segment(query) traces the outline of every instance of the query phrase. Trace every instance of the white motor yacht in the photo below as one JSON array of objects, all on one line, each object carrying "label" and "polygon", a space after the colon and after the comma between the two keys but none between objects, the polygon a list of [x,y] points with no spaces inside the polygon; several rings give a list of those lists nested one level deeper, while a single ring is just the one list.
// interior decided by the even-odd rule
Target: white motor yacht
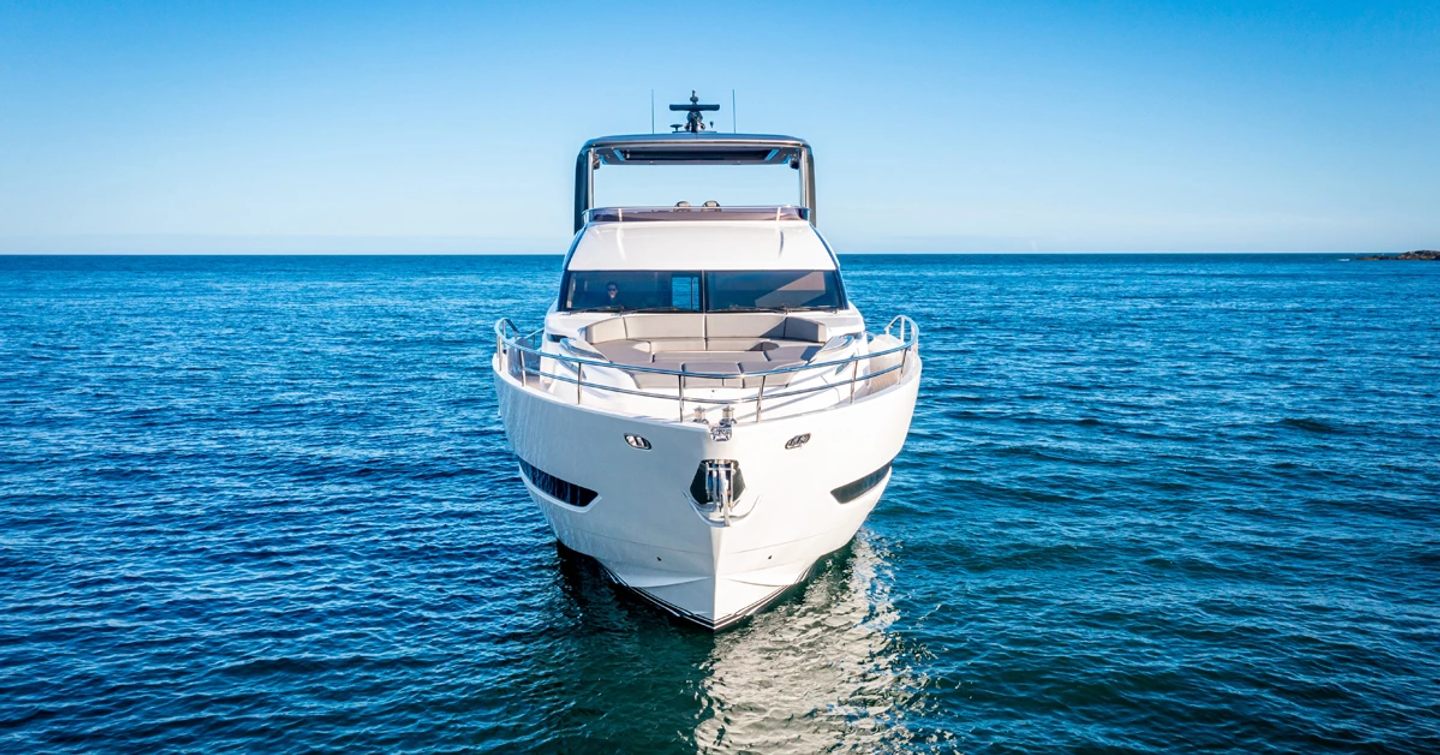
[{"label": "white motor yacht", "polygon": [[[809,144],[795,137],[706,132],[693,96],[683,132],[592,138],[580,151],[576,169],[575,237],[566,257],[558,293],[540,329],[525,332],[506,319],[497,322],[493,367],[500,411],[524,484],[564,547],[596,559],[613,579],[675,615],[715,629],[755,613],[807,578],[816,561],[849,543],[882,495],[908,432],[921,376],[917,329],[909,317],[895,316],[878,334],[868,334],[860,312],[846,295],[836,256],[816,228],[813,158]],[[799,174],[799,205],[724,208],[712,202],[661,207],[594,207],[596,172],[603,167],[631,165],[788,165]]]}]

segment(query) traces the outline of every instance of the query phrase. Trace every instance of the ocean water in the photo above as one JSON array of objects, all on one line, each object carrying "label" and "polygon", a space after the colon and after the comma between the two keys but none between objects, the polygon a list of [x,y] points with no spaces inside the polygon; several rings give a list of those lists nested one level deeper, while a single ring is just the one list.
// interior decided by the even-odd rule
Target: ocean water
[{"label": "ocean water", "polygon": [[1440,264],[1347,262],[1339,256],[1095,256],[857,256],[844,258],[849,292],[876,325],[901,312],[920,322],[926,374],[911,436],[886,495],[860,535],[783,604],[719,636],[674,623],[607,584],[594,565],[561,555],[518,479],[495,410],[488,368],[496,317],[537,324],[557,281],[558,257],[0,258],[0,752],[198,750],[792,752],[1101,750],[1440,751]]}]

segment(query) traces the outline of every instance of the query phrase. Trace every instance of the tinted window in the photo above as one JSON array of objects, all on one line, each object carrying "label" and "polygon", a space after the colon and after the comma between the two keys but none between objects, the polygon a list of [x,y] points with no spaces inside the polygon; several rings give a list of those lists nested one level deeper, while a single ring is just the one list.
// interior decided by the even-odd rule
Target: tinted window
[{"label": "tinted window", "polygon": [[691,312],[763,309],[838,309],[844,305],[837,271],[722,271],[708,272],[703,274],[691,271],[570,271],[563,285],[561,309],[568,310],[634,311],[638,310]]},{"label": "tinted window", "polygon": [[837,272],[833,271],[718,271],[705,273],[707,304],[708,311],[781,308],[786,309],[835,309],[842,306]]},{"label": "tinted window", "polygon": [[623,310],[656,309],[670,311],[701,311],[700,273],[684,271],[572,271],[567,276],[566,288],[563,294],[563,308],[569,310],[586,309]]}]

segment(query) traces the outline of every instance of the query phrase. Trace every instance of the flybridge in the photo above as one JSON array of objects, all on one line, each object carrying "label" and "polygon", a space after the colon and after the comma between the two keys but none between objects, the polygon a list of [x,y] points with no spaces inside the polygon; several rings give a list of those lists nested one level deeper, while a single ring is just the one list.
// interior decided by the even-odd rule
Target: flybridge
[{"label": "flybridge", "polygon": [[813,156],[810,146],[802,139],[781,135],[690,133],[681,132],[672,134],[653,134],[606,136],[587,141],[577,155],[575,185],[575,231],[583,227],[586,212],[594,207],[596,173],[603,166],[642,165],[788,165],[798,173],[799,205],[808,210],[810,223],[815,224],[815,185]]},{"label": "flybridge", "polygon": [[[686,130],[673,133],[605,136],[589,140],[581,148],[576,161],[574,226],[577,233],[584,225],[587,212],[595,208],[595,174],[603,166],[640,165],[745,165],[766,166],[787,165],[798,172],[799,206],[806,209],[810,223],[815,224],[815,186],[813,156],[810,146],[803,140],[792,136],[759,134],[723,134],[705,131],[703,121],[695,123],[699,110],[694,110],[687,121]],[[672,110],[697,108],[714,109],[719,106],[701,106],[692,102],[692,106],[672,106]]]}]

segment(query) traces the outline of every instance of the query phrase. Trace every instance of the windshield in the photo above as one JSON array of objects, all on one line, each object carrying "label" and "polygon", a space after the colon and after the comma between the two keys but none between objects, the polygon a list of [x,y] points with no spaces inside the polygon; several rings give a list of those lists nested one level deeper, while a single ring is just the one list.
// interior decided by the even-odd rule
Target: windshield
[{"label": "windshield", "polygon": [[834,309],[843,308],[844,302],[838,271],[790,271],[569,271],[562,287],[562,309],[570,311],[642,311],[675,312]]},{"label": "windshield", "polygon": [[567,274],[567,283],[563,295],[564,309],[575,311],[656,311],[701,312],[700,273],[679,271],[575,271]]},{"label": "windshield", "polygon": [[833,271],[722,271],[705,273],[706,311],[726,311],[756,309],[837,309],[842,307],[837,273]]}]

